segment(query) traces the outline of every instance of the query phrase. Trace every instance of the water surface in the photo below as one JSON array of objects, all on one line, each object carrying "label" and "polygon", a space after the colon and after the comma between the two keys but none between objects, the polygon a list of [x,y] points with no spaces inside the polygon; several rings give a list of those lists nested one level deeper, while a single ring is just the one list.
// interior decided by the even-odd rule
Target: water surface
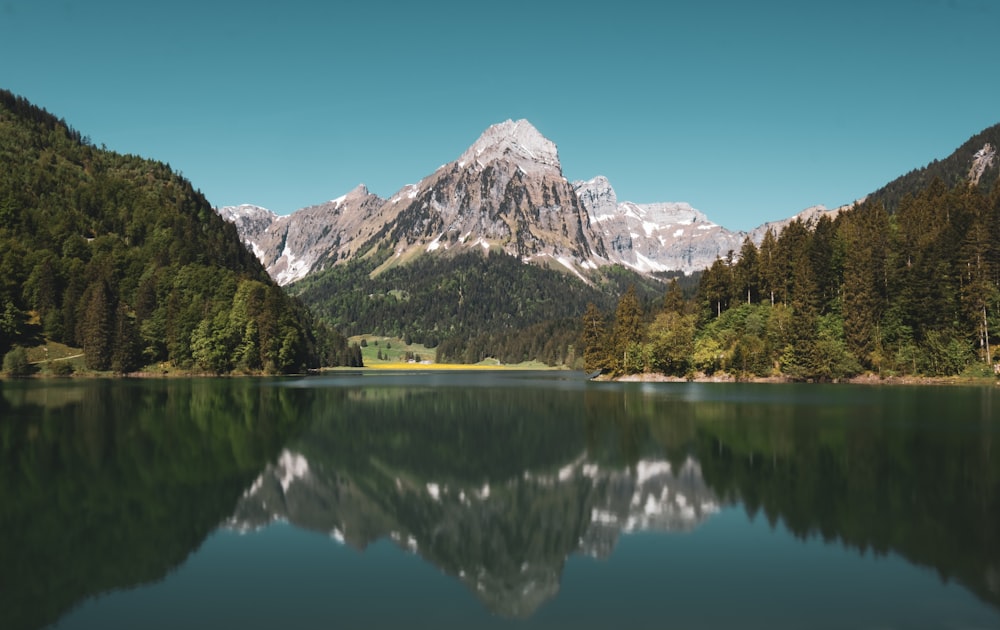
[{"label": "water surface", "polygon": [[311,378],[132,381],[3,382],[0,390],[0,628],[282,627],[646,627],[1000,628],[1000,464],[993,444],[1000,434],[1000,393],[994,388],[592,383],[567,373],[346,374]]}]

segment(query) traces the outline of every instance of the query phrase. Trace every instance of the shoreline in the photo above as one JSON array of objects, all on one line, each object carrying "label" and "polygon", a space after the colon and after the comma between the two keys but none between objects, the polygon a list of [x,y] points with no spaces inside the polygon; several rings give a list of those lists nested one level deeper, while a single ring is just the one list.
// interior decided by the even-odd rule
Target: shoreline
[{"label": "shoreline", "polygon": [[[126,374],[86,372],[77,372],[67,375],[39,373],[15,377],[0,373],[0,382],[25,380],[58,381],[97,379],[172,379],[179,378],[202,379],[301,377],[350,372],[358,373],[405,372],[573,371],[564,366],[558,367],[531,365],[502,365],[388,362],[358,367],[337,366],[289,374],[237,373],[218,374],[203,372],[175,370],[144,370]],[[1000,386],[1000,378],[951,376],[947,377],[912,376],[881,376],[870,373],[842,379],[824,380],[800,380],[785,376],[749,377],[738,377],[727,373],[707,374],[697,374],[692,377],[671,376],[655,373],[642,373],[617,376],[601,375],[591,379],[597,382],[680,383],[688,383],[815,384],[842,384],[867,385]]]},{"label": "shoreline", "polygon": [[686,382],[707,383],[731,383],[778,384],[842,384],[865,385],[967,385],[984,386],[989,385],[1000,386],[1000,379],[989,377],[964,377],[960,376],[942,377],[916,376],[881,376],[874,374],[864,374],[848,378],[825,381],[809,380],[800,380],[784,376],[753,377],[739,378],[730,374],[696,375],[691,378],[671,376],[653,373],[644,373],[610,377],[601,376],[594,380],[606,382],[632,382],[655,383],[659,382],[682,383]]}]

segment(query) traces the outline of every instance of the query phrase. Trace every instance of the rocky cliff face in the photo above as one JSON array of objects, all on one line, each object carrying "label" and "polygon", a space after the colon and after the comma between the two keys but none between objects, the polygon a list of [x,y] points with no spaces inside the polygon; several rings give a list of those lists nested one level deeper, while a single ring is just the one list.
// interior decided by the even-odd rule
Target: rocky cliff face
[{"label": "rocky cliff face", "polygon": [[592,265],[593,254],[587,235],[589,228],[587,214],[561,172],[556,146],[526,121],[505,121],[491,127],[457,160],[440,168],[417,184],[405,188],[388,200],[387,205],[398,206],[393,223],[384,227],[385,238],[392,244],[399,258],[413,251],[440,252],[473,248],[500,249],[527,262],[555,261],[572,269]]},{"label": "rocky cliff face", "polygon": [[678,468],[662,460],[641,460],[633,470],[602,469],[582,456],[553,473],[526,472],[505,482],[472,486],[459,483],[396,478],[396,494],[371,496],[364,482],[334,471],[312,466],[302,454],[285,451],[247,490],[227,526],[242,531],[256,529],[278,519],[331,536],[335,541],[361,549],[385,537],[409,552],[418,554],[467,586],[490,610],[508,617],[526,617],[558,592],[563,563],[570,554],[582,552],[602,559],[610,556],[621,534],[642,531],[678,532],[691,530],[719,509],[719,500],[704,482],[699,464],[690,458]]},{"label": "rocky cliff face", "polygon": [[997,154],[996,148],[991,144],[987,142],[981,149],[974,154],[972,164],[969,169],[968,180],[974,185],[978,184],[987,170],[993,165]]},{"label": "rocky cliff face", "polygon": [[343,196],[323,204],[303,209],[275,221],[256,242],[258,255],[272,277],[280,284],[284,285],[358,254],[361,247],[371,236],[379,219],[379,213],[385,201],[373,194],[362,184]]},{"label": "rocky cliff face", "polygon": [[257,257],[263,259],[264,252],[257,243],[264,239],[269,227],[278,219],[278,215],[264,208],[248,204],[237,206],[229,206],[218,209],[219,214],[226,220],[235,224],[243,242],[251,247]]},{"label": "rocky cliff face", "polygon": [[685,203],[636,204],[631,202],[619,202],[610,182],[604,177],[600,176],[585,182],[574,182],[574,189],[587,211],[595,238],[602,242],[605,258],[610,262],[622,264],[641,272],[678,271],[689,273],[707,268],[718,257],[724,257],[730,249],[738,251],[745,234],[740,232],[732,232],[709,221],[705,215]]}]

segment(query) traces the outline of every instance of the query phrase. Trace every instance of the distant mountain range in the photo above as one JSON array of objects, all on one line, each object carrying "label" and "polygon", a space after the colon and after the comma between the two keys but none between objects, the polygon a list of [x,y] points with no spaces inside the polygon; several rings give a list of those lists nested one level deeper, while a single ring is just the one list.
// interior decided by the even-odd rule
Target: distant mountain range
[{"label": "distant mountain range", "polygon": [[[687,274],[707,268],[718,257],[737,250],[747,236],[759,244],[768,228],[778,231],[794,219],[811,220],[822,214],[836,215],[841,210],[815,206],[782,221],[766,223],[748,232],[732,231],[710,221],[706,215],[683,202],[640,204],[619,200],[610,182],[603,176],[570,184],[563,176],[556,145],[541,135],[527,120],[507,121],[490,127],[459,158],[383,200],[361,185],[337,199],[283,216],[251,205],[222,207],[219,214],[236,224],[240,233],[279,284],[285,284],[389,244],[395,251],[394,261],[407,260],[422,253],[496,248],[529,262],[554,262],[578,274],[604,265],[621,264],[640,272],[679,271]],[[949,157],[908,173],[871,195],[892,210],[900,196],[939,176],[950,186],[964,178],[986,188],[997,179],[1000,124],[978,133]]]},{"label": "distant mountain range", "polygon": [[[389,265],[426,253],[501,250],[526,262],[560,266],[582,277],[597,268],[618,263],[639,272],[676,271],[689,273],[706,268],[718,257],[738,248],[748,233],[727,230],[684,202],[640,204],[619,200],[610,182],[604,177],[570,183],[563,176],[556,145],[541,135],[527,120],[507,121],[490,127],[459,158],[383,200],[361,185],[337,199],[281,216],[258,206],[248,205],[220,208],[220,215],[236,224],[241,235],[279,284],[288,284],[308,275],[389,245],[395,251]],[[828,210],[818,207],[805,211],[811,216]],[[765,227],[750,233],[759,242]]]}]

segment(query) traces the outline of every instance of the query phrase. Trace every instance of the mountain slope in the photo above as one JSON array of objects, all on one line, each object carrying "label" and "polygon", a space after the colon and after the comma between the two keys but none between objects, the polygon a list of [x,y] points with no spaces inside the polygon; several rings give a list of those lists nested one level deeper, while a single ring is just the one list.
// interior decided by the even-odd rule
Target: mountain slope
[{"label": "mountain slope", "polygon": [[887,211],[893,213],[898,208],[900,200],[907,194],[914,195],[926,188],[934,179],[940,179],[948,189],[962,182],[972,183],[982,192],[988,192],[1000,178],[1000,157],[996,154],[1000,146],[1000,123],[978,133],[965,142],[951,154],[942,160],[936,160],[921,168],[915,169],[885,185],[868,196],[868,200],[883,203]]},{"label": "mountain slope", "polygon": [[359,248],[373,235],[372,225],[381,223],[378,218],[385,201],[370,193],[364,185],[360,185],[347,194],[325,203],[302,209],[291,215],[279,217],[267,210],[251,206],[227,207],[219,210],[222,216],[236,224],[244,241],[249,245],[273,278],[282,285],[298,280],[311,272],[318,271],[359,254]]},{"label": "mountain slope", "polygon": [[271,281],[257,259],[241,244],[236,228],[218,216],[200,193],[163,163],[97,149],[55,116],[8,92],[0,90],[0,354],[15,344],[35,344],[40,336],[83,348],[89,369],[128,372],[145,365],[162,362],[220,372],[236,369],[278,371],[298,370],[318,365],[324,341],[338,344],[330,334],[318,340],[308,313]]},{"label": "mountain slope", "polygon": [[289,287],[320,319],[347,335],[376,334],[399,337],[437,349],[439,361],[475,363],[489,357],[511,364],[536,358],[550,364],[571,363],[578,337],[578,318],[590,301],[606,309],[613,308],[615,298],[631,283],[638,283],[641,296],[650,301],[665,291],[659,281],[634,274],[616,266],[596,271],[591,285],[557,267],[552,269],[525,263],[498,250],[485,254],[475,249],[445,255],[423,256],[375,274],[375,269],[392,255],[388,252],[363,260],[355,260],[309,276]]}]

